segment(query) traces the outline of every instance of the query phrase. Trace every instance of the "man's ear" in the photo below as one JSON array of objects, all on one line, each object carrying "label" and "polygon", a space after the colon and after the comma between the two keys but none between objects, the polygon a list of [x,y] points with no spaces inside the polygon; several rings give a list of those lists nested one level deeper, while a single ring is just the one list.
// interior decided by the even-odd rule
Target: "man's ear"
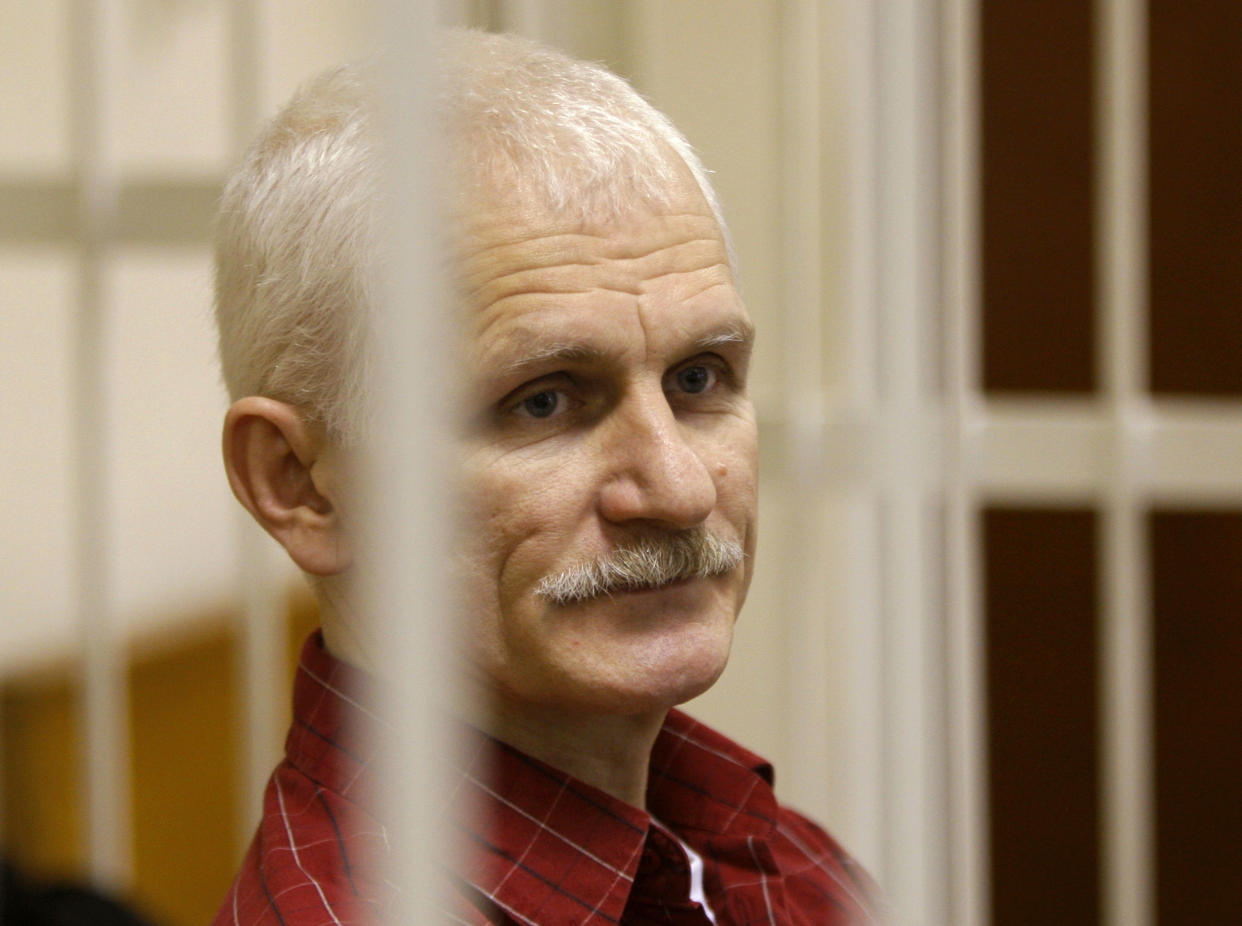
[{"label": "man's ear", "polygon": [[239,399],[227,412],[223,433],[223,456],[229,481],[236,498],[285,549],[300,568],[313,575],[328,576],[342,572],[350,565],[350,552],[341,517],[341,459],[321,426],[307,421],[296,407],[268,398],[252,396]]}]

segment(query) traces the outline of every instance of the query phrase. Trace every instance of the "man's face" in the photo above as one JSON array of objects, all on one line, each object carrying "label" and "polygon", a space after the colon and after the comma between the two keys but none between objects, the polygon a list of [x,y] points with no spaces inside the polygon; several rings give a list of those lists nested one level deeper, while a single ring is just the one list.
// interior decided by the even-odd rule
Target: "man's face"
[{"label": "man's face", "polygon": [[[750,323],[731,278],[725,244],[702,196],[687,174],[671,209],[643,211],[617,222],[585,226],[499,196],[467,221],[460,246],[459,283],[467,305],[465,329],[471,421],[463,453],[464,491],[472,512],[466,536],[463,645],[484,687],[512,703],[590,712],[627,713],[663,709],[699,694],[715,681],[727,661],[734,622],[750,581],[756,517],[758,432],[745,384],[752,338]],[[645,539],[658,541],[698,530],[740,545],[746,556],[722,574],[667,582],[652,588],[615,587],[583,600],[557,603],[540,590],[541,581]]]}]

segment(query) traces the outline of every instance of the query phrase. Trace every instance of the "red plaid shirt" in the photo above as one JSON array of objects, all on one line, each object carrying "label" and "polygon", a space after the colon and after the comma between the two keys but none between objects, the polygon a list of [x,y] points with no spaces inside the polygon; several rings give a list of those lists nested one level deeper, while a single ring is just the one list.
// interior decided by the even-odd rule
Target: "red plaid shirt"
[{"label": "red plaid shirt", "polygon": [[[690,867],[679,839],[702,857],[705,894],[719,924],[863,924],[876,922],[871,881],[822,829],[776,803],[769,764],[676,710],[670,714],[652,752],[647,813],[473,730],[459,772],[461,795],[476,805],[475,824],[459,821],[465,843],[461,873],[453,878],[453,908],[444,919],[465,924],[696,924],[710,923],[701,907],[690,900]],[[374,809],[373,779],[360,732],[374,684],[362,673],[328,655],[317,633],[304,646],[294,692],[294,719],[286,744],[286,758],[269,781],[262,820],[233,886],[214,922],[215,926],[315,926],[382,922],[388,890],[377,874],[387,841]]]}]

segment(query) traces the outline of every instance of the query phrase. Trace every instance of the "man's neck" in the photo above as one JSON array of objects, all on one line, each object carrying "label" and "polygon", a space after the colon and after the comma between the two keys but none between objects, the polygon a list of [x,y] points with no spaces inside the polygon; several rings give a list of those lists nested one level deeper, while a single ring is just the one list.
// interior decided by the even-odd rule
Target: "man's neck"
[{"label": "man's neck", "polygon": [[359,612],[352,605],[342,582],[335,578],[312,578],[311,583],[317,602],[325,647],[331,655],[340,660],[378,677],[380,673],[380,641],[375,638],[368,625],[361,620]]},{"label": "man's neck", "polygon": [[619,799],[639,808],[645,808],[648,769],[652,748],[668,711],[637,715],[574,714],[558,708],[523,705],[519,708],[498,699],[477,705],[479,716],[472,718],[476,726],[505,743]]},{"label": "man's neck", "polygon": [[[557,705],[517,703],[497,694],[491,687],[481,683],[473,698],[453,708],[463,719],[497,739],[633,806],[645,808],[648,768],[652,747],[667,715],[667,708],[634,715],[575,713]],[[372,674],[378,674],[378,660],[374,659],[375,641],[365,636],[362,622],[345,619],[354,613],[344,608],[341,596],[326,595],[317,585],[325,643],[331,655]],[[461,689],[464,696],[474,684],[467,677]]]}]

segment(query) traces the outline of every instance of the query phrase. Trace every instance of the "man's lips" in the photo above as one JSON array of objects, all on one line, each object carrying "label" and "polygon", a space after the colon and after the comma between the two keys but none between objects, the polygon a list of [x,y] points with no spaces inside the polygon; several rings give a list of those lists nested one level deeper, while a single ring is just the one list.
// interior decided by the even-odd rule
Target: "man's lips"
[{"label": "man's lips", "polygon": [[678,592],[692,587],[699,583],[709,581],[719,577],[688,577],[657,585],[647,585],[615,588],[597,595],[591,598],[565,605],[569,607],[586,605],[613,600],[622,600],[635,601]]},{"label": "man's lips", "polygon": [[674,590],[685,586],[697,580],[697,578],[683,578],[657,585],[646,585],[630,587],[624,587],[616,590],[611,594],[641,594]]}]

